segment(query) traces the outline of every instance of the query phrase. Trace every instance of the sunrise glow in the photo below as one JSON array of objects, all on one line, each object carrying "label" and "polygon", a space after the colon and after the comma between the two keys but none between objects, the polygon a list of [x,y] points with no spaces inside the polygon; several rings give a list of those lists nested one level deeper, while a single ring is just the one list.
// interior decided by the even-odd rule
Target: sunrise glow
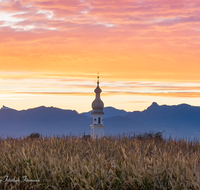
[{"label": "sunrise glow", "polygon": [[153,102],[171,105],[185,103],[200,106],[200,15],[200,2],[196,0],[146,0],[142,1],[130,0],[31,0],[0,0],[0,104],[19,110],[43,105],[75,110],[82,112],[90,110],[94,95],[97,73],[100,72],[100,84],[103,91],[102,98],[106,106],[111,106],[129,111],[146,109]]}]

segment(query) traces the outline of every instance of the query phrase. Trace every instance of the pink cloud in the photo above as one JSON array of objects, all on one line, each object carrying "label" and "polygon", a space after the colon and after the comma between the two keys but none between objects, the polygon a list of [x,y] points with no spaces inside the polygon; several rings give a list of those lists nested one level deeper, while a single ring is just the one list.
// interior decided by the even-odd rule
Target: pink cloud
[{"label": "pink cloud", "polygon": [[[35,39],[44,39],[53,37],[76,39],[81,43],[96,43],[96,39],[102,40],[105,44],[114,43],[122,43],[129,46],[133,44],[137,46],[151,47],[156,46],[159,44],[164,47],[171,46],[176,46],[177,44],[189,46],[192,44],[195,48],[200,47],[196,42],[200,35],[200,13],[199,15],[200,2],[196,0],[186,1],[188,0],[146,0],[142,1],[130,0],[125,1],[123,0],[86,0],[82,1],[76,0],[23,0],[13,1],[15,0],[6,1],[4,0],[0,2],[0,11],[7,13],[13,13],[12,17],[15,18],[22,19],[22,21],[17,21],[9,23],[6,21],[0,21],[0,26],[7,22],[7,27],[11,27],[12,38],[17,41],[32,41]],[[5,32],[9,29],[0,27],[1,37],[0,35],[0,40],[5,40],[9,35]]]}]

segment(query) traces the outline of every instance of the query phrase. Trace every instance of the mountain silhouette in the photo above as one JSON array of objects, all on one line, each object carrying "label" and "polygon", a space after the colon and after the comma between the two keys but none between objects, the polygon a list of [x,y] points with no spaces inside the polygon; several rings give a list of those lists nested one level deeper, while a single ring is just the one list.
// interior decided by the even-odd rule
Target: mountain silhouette
[{"label": "mountain silhouette", "polygon": [[84,131],[84,127],[82,128],[78,126],[84,126],[83,123],[87,126],[91,125],[90,124],[90,119],[85,116],[79,114],[75,111],[69,110],[64,110],[52,107],[47,107],[41,106],[41,107],[25,110],[20,111],[8,109],[0,109],[0,130],[1,128],[0,134],[4,136],[8,135],[17,137],[21,136],[25,136],[33,132],[38,132],[44,135],[65,134],[78,134],[81,129],[80,133]]},{"label": "mountain silhouette", "polygon": [[[126,112],[125,110],[121,110],[111,107],[105,107],[104,110],[105,115],[104,119],[105,129],[105,134],[110,135],[139,133],[153,131],[151,132],[165,131],[164,134],[167,138],[170,134],[173,137],[181,137],[186,136],[192,138],[195,136],[200,138],[200,107],[191,106],[186,104],[172,106],[162,105],[160,106],[154,102],[146,110],[142,111]],[[57,135],[68,134],[75,135],[90,134],[90,126],[92,122],[91,115],[91,111],[79,114],[73,110],[65,110],[53,107],[47,107],[43,106],[26,110],[19,111],[3,106],[0,110],[0,135],[3,137],[9,136],[18,137],[26,136],[33,132],[37,132],[43,135]]]}]

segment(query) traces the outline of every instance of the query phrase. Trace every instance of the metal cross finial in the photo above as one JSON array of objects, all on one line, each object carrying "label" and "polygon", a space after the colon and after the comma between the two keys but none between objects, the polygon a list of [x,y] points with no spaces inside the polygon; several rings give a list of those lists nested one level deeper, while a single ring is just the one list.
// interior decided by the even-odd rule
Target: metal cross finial
[{"label": "metal cross finial", "polygon": [[99,71],[98,73],[97,80],[97,84],[99,84]]}]

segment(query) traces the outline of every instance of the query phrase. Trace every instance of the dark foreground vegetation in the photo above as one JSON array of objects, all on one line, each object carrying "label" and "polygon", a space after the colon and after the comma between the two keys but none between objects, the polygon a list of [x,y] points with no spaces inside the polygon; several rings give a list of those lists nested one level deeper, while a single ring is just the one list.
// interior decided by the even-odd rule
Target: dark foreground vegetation
[{"label": "dark foreground vegetation", "polygon": [[32,134],[26,138],[16,139],[9,138],[5,139],[0,139],[0,181],[0,189],[34,189],[40,190],[47,189],[70,190],[82,190],[86,189],[97,190],[103,189],[108,190],[135,190],[159,190],[163,189],[167,190],[200,189],[200,146],[199,142],[195,140],[191,141],[183,140],[163,139],[162,133],[147,133],[130,137],[121,136],[113,137],[107,137],[100,139],[79,138],[71,136],[53,137],[43,137],[38,134]]}]

